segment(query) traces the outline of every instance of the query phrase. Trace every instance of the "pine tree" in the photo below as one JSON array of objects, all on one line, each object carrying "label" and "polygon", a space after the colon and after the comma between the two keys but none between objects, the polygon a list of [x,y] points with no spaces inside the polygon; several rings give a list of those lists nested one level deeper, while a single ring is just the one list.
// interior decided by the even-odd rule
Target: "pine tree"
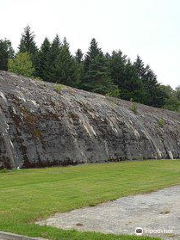
[{"label": "pine tree", "polygon": [[[172,93],[165,87],[158,83],[156,75],[152,70],[149,65],[145,65],[140,56],[137,57],[133,64],[121,51],[113,51],[112,54],[106,53],[105,56],[94,37],[91,41],[87,54],[84,56],[81,50],[79,48],[73,57],[69,49],[69,45],[65,37],[62,44],[58,35],[53,39],[52,43],[46,38],[42,44],[40,50],[37,48],[34,34],[28,25],[24,30],[20,41],[18,54],[14,60],[10,60],[15,56],[9,40],[0,40],[0,70],[8,70],[8,61],[9,59],[9,67],[12,71],[29,76],[37,76],[46,81],[61,83],[71,86],[82,88],[86,90],[112,96],[116,96],[128,100],[132,99],[138,102],[157,107],[165,106],[166,108],[175,110],[179,109],[180,95],[180,90],[176,88],[176,91],[172,90]],[[24,56],[20,54],[25,53]],[[25,65],[23,68],[23,62]]]},{"label": "pine tree", "polygon": [[142,79],[144,78],[146,70],[145,71],[145,66],[143,61],[139,55],[137,55],[137,57],[134,63],[134,67],[135,67],[138,73],[139,78]]},{"label": "pine tree", "polygon": [[19,48],[19,52],[27,52],[31,55],[29,56],[36,54],[37,52],[37,48],[34,38],[35,40],[35,36],[33,31],[32,33],[31,30],[30,26],[26,26],[24,29],[24,33],[23,33],[21,38],[19,47],[17,48]]},{"label": "pine tree", "polygon": [[[30,56],[31,62],[32,60],[33,65],[35,68],[36,70],[36,66],[38,59],[37,61],[38,49],[36,45],[34,32],[32,32],[30,26],[26,26],[24,29],[24,31],[21,37],[20,43],[18,49],[19,47],[19,53],[21,53],[28,52]],[[35,75],[37,75],[36,72]]]},{"label": "pine tree", "polygon": [[61,52],[62,46],[62,44],[58,35],[56,35],[52,42],[50,50],[50,58],[49,73],[50,81],[53,82],[57,81],[58,77],[57,74],[57,68],[56,70],[57,66],[56,65],[57,59]]},{"label": "pine tree", "polygon": [[76,66],[77,77],[77,81],[75,87],[80,87],[82,82],[83,74],[83,54],[81,49],[78,49],[75,54]]},{"label": "pine tree", "polygon": [[75,58],[78,64],[79,62],[79,64],[82,63],[83,59],[83,54],[81,49],[78,49],[75,54]]},{"label": "pine tree", "polygon": [[98,47],[98,45],[97,41],[93,38],[90,43],[90,46],[84,60],[84,72],[86,73],[89,69],[89,67],[92,62],[95,58],[96,57],[100,55],[103,55],[101,48]]},{"label": "pine tree", "polygon": [[1,38],[0,43],[0,70],[3,70],[7,71],[8,69],[8,60],[12,58],[13,58],[14,54],[14,51],[11,45],[11,42],[8,40],[7,39],[3,40]]},{"label": "pine tree", "polygon": [[102,94],[112,96],[118,97],[119,96],[119,92],[118,88],[113,82],[108,73],[108,69],[107,68],[105,59],[103,56],[99,55],[100,56],[96,56],[92,61],[88,71],[86,74],[85,78],[82,85],[85,90]]},{"label": "pine tree", "polygon": [[58,83],[60,83],[71,86],[76,86],[77,84],[77,73],[76,62],[74,58],[71,54],[69,49],[69,45],[66,39],[67,38],[64,38],[63,43],[61,47],[60,51],[57,57],[55,62],[55,66],[54,71],[55,71],[54,78],[53,80]]},{"label": "pine tree", "polygon": [[85,58],[84,64],[83,79],[81,86],[81,88],[85,89],[86,90],[98,93],[105,94],[112,96],[119,96],[119,92],[117,86],[113,83],[108,70],[107,61],[106,57],[104,56],[95,39],[92,39],[91,43],[90,44],[89,50]]},{"label": "pine tree", "polygon": [[121,90],[121,97],[126,100],[133,100],[134,102],[138,102],[143,103],[144,96],[143,83],[141,79],[139,78],[138,73],[136,69],[133,65],[130,60],[128,60],[126,65],[125,66],[125,72],[124,79],[123,83],[120,88]]},{"label": "pine tree", "polygon": [[124,56],[120,50],[118,51],[114,51],[112,52],[112,56],[109,55],[108,57],[109,61],[108,62],[110,74],[113,81],[119,88],[120,89],[124,86],[124,82],[126,77],[125,75],[126,73],[125,68],[126,70],[127,57],[125,54]]},{"label": "pine tree", "polygon": [[53,64],[56,60],[57,58],[57,57],[60,52],[62,45],[62,44],[58,35],[56,35],[51,45],[51,60]]},{"label": "pine tree", "polygon": [[91,59],[95,59],[95,57],[96,57],[103,54],[102,53],[101,47],[100,49],[98,46],[98,44],[95,38],[93,38],[90,43],[90,46],[88,51],[87,54],[90,58]]},{"label": "pine tree", "polygon": [[143,84],[143,88],[144,96],[142,100],[141,98],[141,102],[147,105],[153,106],[156,107],[162,107],[165,103],[166,97],[164,94],[164,93],[160,87],[160,85],[157,80],[157,78],[153,71],[151,69],[149,65],[145,66],[142,60],[138,55],[137,58],[135,62],[134,63],[134,67],[136,68],[138,75],[141,80]]},{"label": "pine tree", "polygon": [[38,78],[39,77],[45,81],[51,81],[51,45],[49,40],[47,39],[49,38],[45,38],[45,39],[42,44],[38,54],[38,60],[36,66],[36,70]]},{"label": "pine tree", "polygon": [[165,96],[163,91],[161,90],[160,85],[157,80],[157,78],[156,76],[149,66],[148,64],[145,69],[145,73],[143,78],[142,78],[144,86],[145,91],[145,95],[146,97],[144,101],[144,104],[156,107],[162,107],[165,103],[166,96]]}]

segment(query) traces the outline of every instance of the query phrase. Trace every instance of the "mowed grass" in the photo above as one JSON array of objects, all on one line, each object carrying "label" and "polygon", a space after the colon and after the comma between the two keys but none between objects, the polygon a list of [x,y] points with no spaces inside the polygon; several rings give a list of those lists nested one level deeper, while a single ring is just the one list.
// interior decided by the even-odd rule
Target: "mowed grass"
[{"label": "mowed grass", "polygon": [[71,167],[57,167],[41,169],[33,169],[14,171],[10,171],[6,173],[0,173],[0,230],[36,237],[40,236],[45,238],[63,240],[98,240],[102,239],[109,240],[137,240],[135,239],[147,240],[152,238],[144,237],[107,235],[98,233],[88,232],[83,233],[74,230],[67,231],[50,227],[36,225],[34,222],[39,219],[45,218],[57,212],[63,212],[87,206],[93,206],[102,202],[112,200],[129,195],[149,192],[169,186],[180,184],[180,160],[162,160],[154,161],[149,161],[112,163],[89,165],[82,165]]}]

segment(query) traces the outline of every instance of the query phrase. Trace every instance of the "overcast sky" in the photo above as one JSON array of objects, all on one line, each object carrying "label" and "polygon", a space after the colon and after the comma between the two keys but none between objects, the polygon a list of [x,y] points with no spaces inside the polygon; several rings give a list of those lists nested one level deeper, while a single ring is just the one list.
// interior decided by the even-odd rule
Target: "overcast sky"
[{"label": "overcast sky", "polygon": [[0,0],[0,38],[7,38],[12,41],[13,47],[17,48],[23,29],[28,23],[36,35],[36,40],[39,46],[46,36],[52,40],[56,33],[62,38],[66,36],[70,44],[71,51],[74,53],[77,48],[81,48],[84,52],[87,51],[91,38],[95,37],[99,43],[100,47],[105,51],[111,52],[114,48],[116,50],[120,49],[132,59],[134,59],[138,53],[147,65],[147,62],[158,76],[158,81],[164,84],[168,84],[174,87],[180,85],[180,0]]}]

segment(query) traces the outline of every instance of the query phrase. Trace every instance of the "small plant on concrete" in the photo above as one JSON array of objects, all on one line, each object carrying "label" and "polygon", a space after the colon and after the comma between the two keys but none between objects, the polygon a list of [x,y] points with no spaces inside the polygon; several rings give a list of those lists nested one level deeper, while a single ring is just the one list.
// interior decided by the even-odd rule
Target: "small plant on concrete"
[{"label": "small plant on concrete", "polygon": [[129,109],[135,113],[133,114],[137,114],[138,112],[137,104],[134,102],[133,101],[131,108]]},{"label": "small plant on concrete", "polygon": [[37,77],[33,79],[39,82],[43,82],[43,79],[39,78],[41,77]]},{"label": "small plant on concrete", "polygon": [[158,123],[160,127],[163,127],[164,125],[164,118],[163,120],[162,118],[158,120]]},{"label": "small plant on concrete", "polygon": [[56,84],[55,87],[55,91],[60,94],[64,87],[62,87],[64,86],[60,84]]},{"label": "small plant on concrete", "polygon": [[169,214],[170,212],[170,210],[168,209],[164,209],[166,210],[163,210],[159,213],[162,214]]}]

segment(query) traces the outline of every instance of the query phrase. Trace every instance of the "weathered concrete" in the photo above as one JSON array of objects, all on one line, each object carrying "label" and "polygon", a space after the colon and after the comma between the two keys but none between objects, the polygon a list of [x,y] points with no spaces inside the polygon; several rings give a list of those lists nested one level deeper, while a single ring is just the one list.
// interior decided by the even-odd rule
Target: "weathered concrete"
[{"label": "weathered concrete", "polygon": [[109,161],[131,160],[138,159],[180,158],[180,114],[138,104],[136,114],[131,109],[132,103],[67,87],[64,87],[60,93],[56,93],[54,84],[40,82],[5,72],[0,72],[0,167],[37,167],[55,165],[62,165]]},{"label": "weathered concrete", "polygon": [[0,231],[0,240],[46,240],[48,239],[40,238],[32,238],[25,236],[20,235],[12,233],[4,232]]},{"label": "weathered concrete", "polygon": [[136,227],[141,227],[143,230],[143,236],[149,236],[160,237],[167,240],[180,240],[180,186],[173,187],[146,194],[142,194],[134,196],[124,197],[112,202],[104,203],[94,207],[88,207],[71,211],[72,212],[58,214],[44,221],[38,222],[38,224],[56,227],[68,230],[71,229],[75,229],[81,231],[93,231],[105,233],[122,234],[134,235]]}]

